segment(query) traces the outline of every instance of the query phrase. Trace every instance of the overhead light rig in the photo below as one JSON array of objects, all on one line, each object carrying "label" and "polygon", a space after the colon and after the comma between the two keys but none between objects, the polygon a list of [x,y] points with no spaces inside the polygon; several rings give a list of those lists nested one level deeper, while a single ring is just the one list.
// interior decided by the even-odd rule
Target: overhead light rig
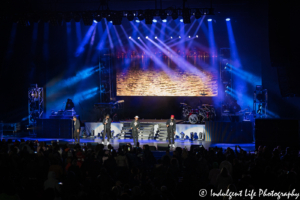
[{"label": "overhead light rig", "polygon": [[115,25],[121,25],[124,18],[130,21],[134,20],[135,18],[142,22],[144,19],[146,24],[152,24],[153,17],[163,20],[170,18],[176,20],[180,15],[182,18],[184,23],[187,24],[191,22],[191,16],[193,16],[197,19],[205,15],[214,15],[214,8],[179,8],[177,9],[171,8],[167,9],[158,9],[136,10],[125,10],[121,11],[109,10],[84,11],[68,12],[30,12],[14,14],[4,14],[0,15],[0,21],[5,22],[11,22],[20,24],[23,26],[29,26],[30,24],[42,22],[45,23],[49,23],[55,26],[61,25],[63,21],[68,22],[72,20],[76,22],[80,22],[82,20],[84,24],[88,26],[92,24],[94,20],[98,22],[104,19],[111,22]]}]

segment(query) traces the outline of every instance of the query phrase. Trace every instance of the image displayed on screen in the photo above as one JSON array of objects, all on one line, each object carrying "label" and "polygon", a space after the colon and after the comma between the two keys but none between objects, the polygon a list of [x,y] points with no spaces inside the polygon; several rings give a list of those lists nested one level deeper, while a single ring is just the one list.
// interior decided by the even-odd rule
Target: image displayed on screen
[{"label": "image displayed on screen", "polygon": [[118,53],[116,58],[117,66],[116,78],[117,80],[117,96],[199,96],[212,97],[218,95],[218,71],[215,66],[217,58],[210,58],[207,53],[195,50],[183,52],[178,51],[166,55],[159,52],[153,52],[153,56],[149,56],[142,52],[136,52]]}]

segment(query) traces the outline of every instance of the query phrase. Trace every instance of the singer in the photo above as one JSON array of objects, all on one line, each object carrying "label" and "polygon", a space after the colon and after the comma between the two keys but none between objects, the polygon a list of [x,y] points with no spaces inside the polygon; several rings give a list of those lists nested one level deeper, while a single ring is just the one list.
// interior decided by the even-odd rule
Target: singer
[{"label": "singer", "polygon": [[168,137],[170,147],[175,147],[174,142],[174,136],[176,132],[176,121],[174,119],[174,115],[171,115],[171,118],[167,120],[169,121],[166,122]]},{"label": "singer", "polygon": [[[77,118],[74,114],[73,118],[74,124],[74,131],[73,135],[74,133],[75,143],[81,143],[80,142],[80,136],[79,138],[80,130],[80,122],[78,118],[77,120]],[[78,140],[78,142],[76,141]],[[77,137],[77,140],[76,139]]]},{"label": "singer", "polygon": [[105,118],[103,120],[104,131],[103,132],[103,137],[102,144],[106,143],[105,142],[105,138],[107,135],[107,145],[109,145],[109,143],[111,136],[111,123],[112,121],[108,113]]}]

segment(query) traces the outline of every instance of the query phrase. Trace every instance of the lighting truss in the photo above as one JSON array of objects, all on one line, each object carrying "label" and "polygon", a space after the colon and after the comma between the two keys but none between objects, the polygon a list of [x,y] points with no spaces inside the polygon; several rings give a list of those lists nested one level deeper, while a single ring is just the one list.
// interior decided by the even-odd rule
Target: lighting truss
[{"label": "lighting truss", "polygon": [[37,119],[42,117],[44,110],[44,92],[42,87],[38,87],[37,84],[36,85],[32,85],[32,86],[28,88],[28,111],[29,115],[28,120],[29,118],[29,124],[33,125],[35,124]]},{"label": "lighting truss", "polygon": [[51,12],[51,14],[46,12],[37,12],[15,13],[6,14],[3,18],[7,19],[13,23],[17,23],[23,26],[27,26],[41,21],[45,23],[49,22],[53,25],[61,25],[62,21],[69,22],[73,19],[75,22],[79,22],[82,20],[84,24],[88,26],[92,24],[95,19],[98,23],[101,19],[105,19],[108,21],[112,21],[116,25],[120,25],[122,22],[122,18],[126,18],[131,21],[136,17],[141,21],[145,20],[145,24],[152,24],[153,17],[158,17],[162,20],[169,18],[175,20],[181,15],[185,23],[190,23],[190,19],[192,15],[195,15],[195,18],[198,19],[203,16],[208,15],[214,15],[214,8],[177,8],[179,9],[170,8],[168,9],[158,9],[136,10],[122,10],[118,11],[112,10],[98,10],[92,11],[60,12]]}]

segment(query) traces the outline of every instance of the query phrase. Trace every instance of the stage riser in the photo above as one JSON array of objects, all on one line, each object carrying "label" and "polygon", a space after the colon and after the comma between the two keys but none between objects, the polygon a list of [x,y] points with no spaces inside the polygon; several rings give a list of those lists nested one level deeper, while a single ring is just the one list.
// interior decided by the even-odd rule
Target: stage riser
[{"label": "stage riser", "polygon": [[213,142],[232,143],[249,143],[253,142],[253,129],[252,122],[234,122],[236,123],[230,122],[206,122],[205,127],[205,141]]}]

